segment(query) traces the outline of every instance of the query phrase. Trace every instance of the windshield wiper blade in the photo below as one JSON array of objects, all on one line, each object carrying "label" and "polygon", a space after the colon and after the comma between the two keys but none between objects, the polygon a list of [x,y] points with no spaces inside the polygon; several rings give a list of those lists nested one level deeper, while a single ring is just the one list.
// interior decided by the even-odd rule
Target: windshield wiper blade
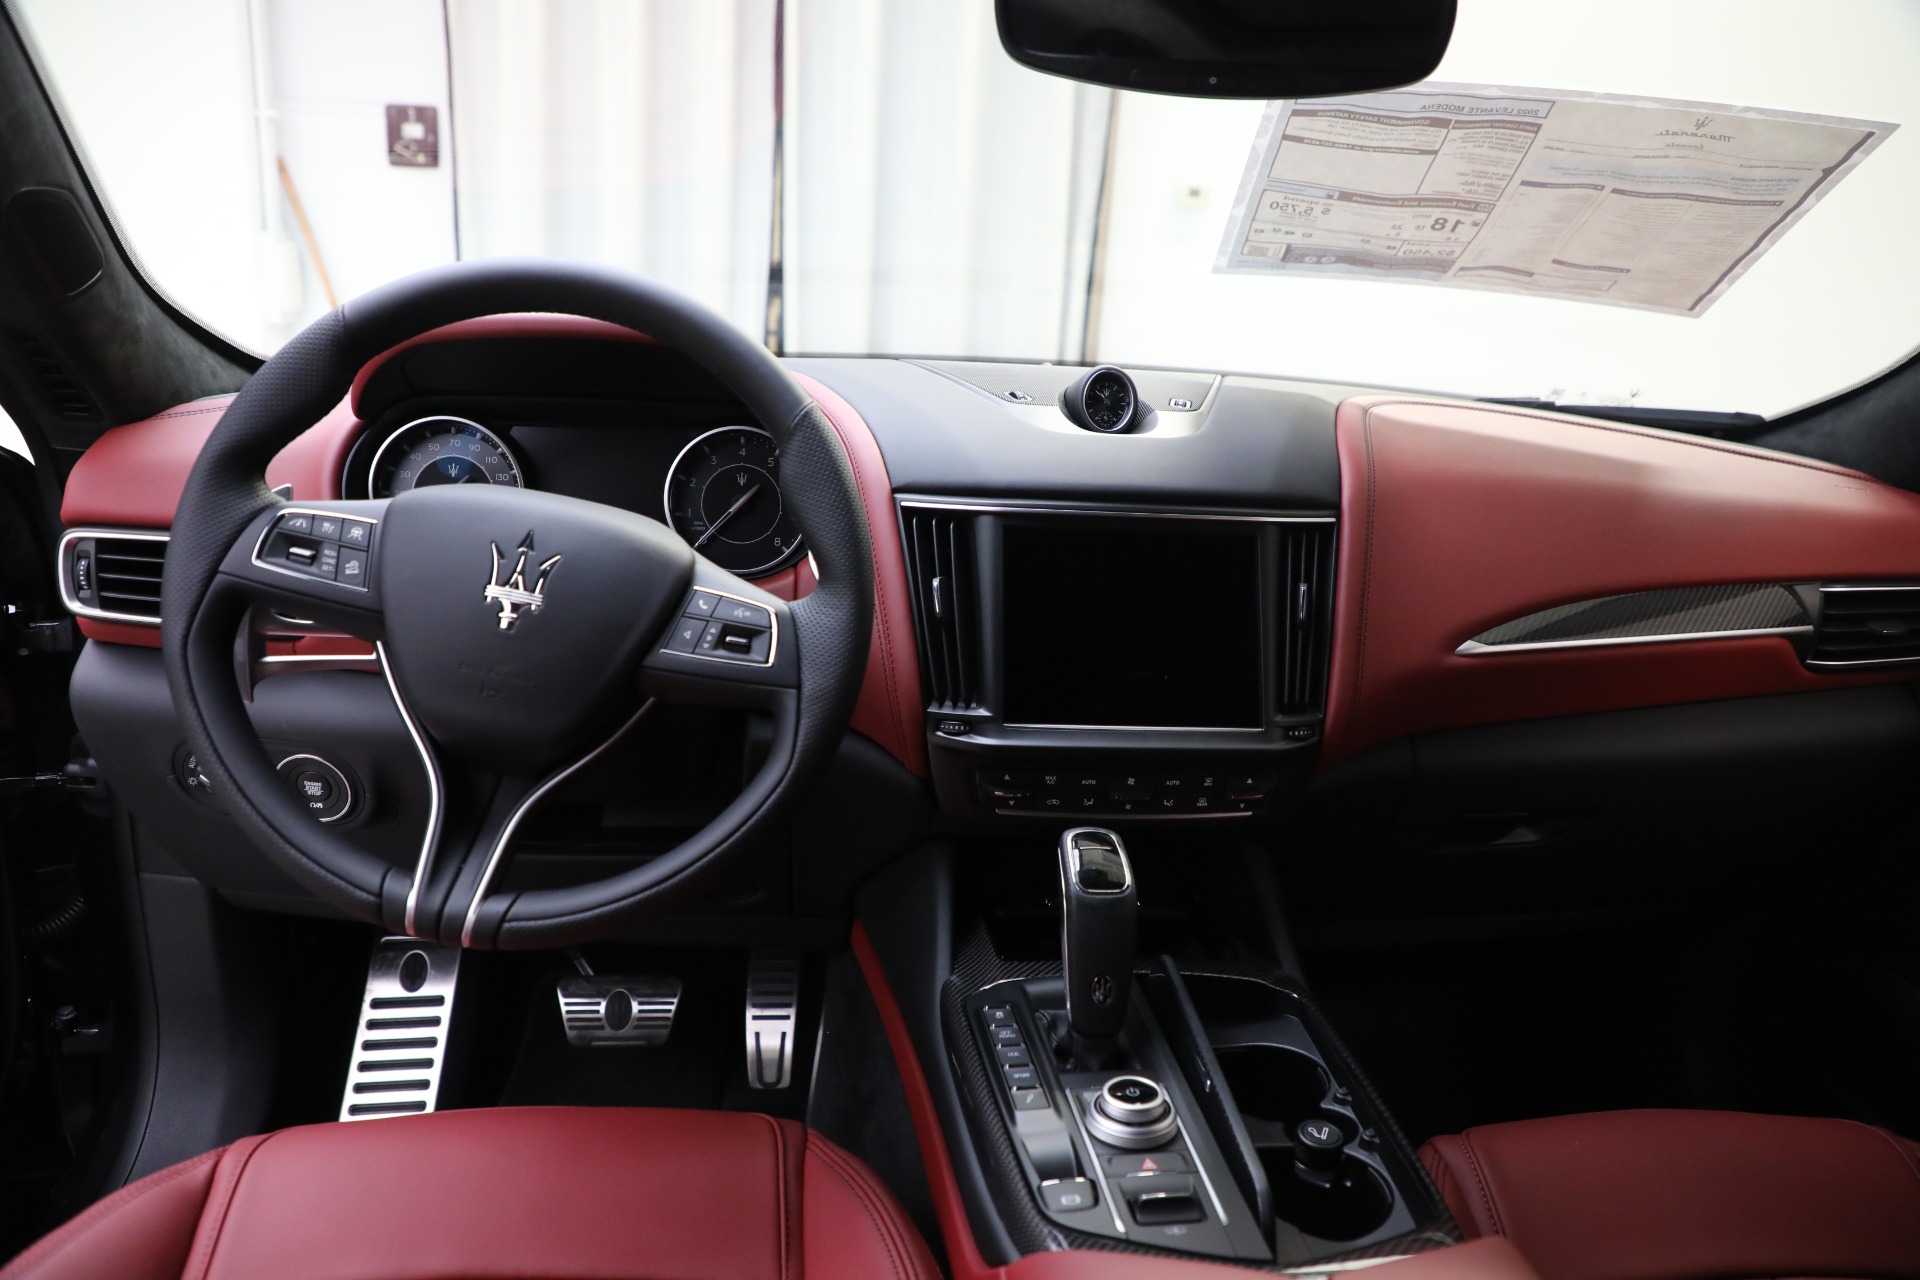
[{"label": "windshield wiper blade", "polygon": [[1563,413],[1722,438],[1740,438],[1755,433],[1769,425],[1765,417],[1756,413],[1728,411],[1706,411],[1637,406],[1570,404],[1534,398],[1482,397],[1480,402]]}]

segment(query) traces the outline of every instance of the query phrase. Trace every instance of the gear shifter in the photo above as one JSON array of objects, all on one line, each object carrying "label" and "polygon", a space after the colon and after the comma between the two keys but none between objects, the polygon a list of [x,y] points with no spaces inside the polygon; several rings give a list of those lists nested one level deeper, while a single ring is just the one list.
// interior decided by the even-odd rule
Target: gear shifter
[{"label": "gear shifter", "polygon": [[1062,913],[1062,944],[1071,1055],[1086,1070],[1109,1064],[1128,1014],[1135,951],[1137,898],[1130,865],[1121,838],[1110,830],[1089,827],[1068,829],[1061,837],[1059,848]]}]

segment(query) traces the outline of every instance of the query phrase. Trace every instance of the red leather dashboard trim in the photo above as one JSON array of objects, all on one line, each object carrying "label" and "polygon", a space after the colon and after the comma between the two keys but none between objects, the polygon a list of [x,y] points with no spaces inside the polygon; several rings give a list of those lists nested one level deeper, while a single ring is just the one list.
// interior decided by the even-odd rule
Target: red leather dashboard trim
[{"label": "red leather dashboard trim", "polygon": [[918,659],[902,543],[894,506],[892,484],[877,442],[858,412],[833,390],[804,374],[795,377],[815,399],[838,434],[849,457],[870,528],[873,551],[875,590],[874,622],[869,659],[851,726],[879,744],[917,776],[928,775],[923,705],[920,693]]},{"label": "red leather dashboard trim", "polygon": [[1710,584],[1920,577],[1920,496],[1826,463],[1705,439],[1560,415],[1436,400],[1371,395],[1343,402],[1336,417],[1343,501],[1324,765],[1396,737],[1447,727],[1912,679],[1900,670],[1835,677],[1807,672],[1784,637],[1762,637],[1461,657],[1456,646],[1495,625],[1550,606],[1640,590]]},{"label": "red leather dashboard trim", "polygon": [[[234,398],[230,395],[197,401],[107,431],[81,456],[68,479],[60,515],[66,527],[96,525],[119,528],[169,529],[188,476],[208,436]],[[268,466],[266,476],[269,486],[291,484],[296,500],[324,500],[338,497],[338,477],[359,426],[343,402],[281,451]]]}]

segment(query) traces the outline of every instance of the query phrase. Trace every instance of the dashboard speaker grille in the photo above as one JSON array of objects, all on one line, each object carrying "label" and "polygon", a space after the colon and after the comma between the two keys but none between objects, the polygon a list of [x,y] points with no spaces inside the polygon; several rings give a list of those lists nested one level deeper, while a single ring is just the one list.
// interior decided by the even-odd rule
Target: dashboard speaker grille
[{"label": "dashboard speaker grille", "polygon": [[916,633],[929,707],[942,712],[979,709],[980,677],[977,619],[978,599],[973,517],[969,514],[906,508],[901,513],[913,598]]},{"label": "dashboard speaker grille", "polygon": [[1806,661],[1810,667],[1839,667],[1870,664],[1920,662],[1920,583],[1908,584],[1833,584],[1820,587],[1820,616]]},{"label": "dashboard speaker grille", "polygon": [[1314,713],[1323,710],[1329,650],[1335,526],[1329,524],[1291,526],[1284,531],[1280,711],[1284,714]]}]

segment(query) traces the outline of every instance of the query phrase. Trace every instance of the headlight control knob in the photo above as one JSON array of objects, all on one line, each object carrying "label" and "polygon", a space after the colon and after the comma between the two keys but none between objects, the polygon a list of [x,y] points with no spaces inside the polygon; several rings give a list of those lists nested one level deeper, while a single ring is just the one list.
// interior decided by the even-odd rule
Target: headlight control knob
[{"label": "headlight control knob", "polygon": [[343,770],[321,757],[311,754],[296,754],[283,759],[277,767],[277,771],[299,803],[320,822],[330,824],[344,819],[352,810],[355,800],[353,788]]}]

